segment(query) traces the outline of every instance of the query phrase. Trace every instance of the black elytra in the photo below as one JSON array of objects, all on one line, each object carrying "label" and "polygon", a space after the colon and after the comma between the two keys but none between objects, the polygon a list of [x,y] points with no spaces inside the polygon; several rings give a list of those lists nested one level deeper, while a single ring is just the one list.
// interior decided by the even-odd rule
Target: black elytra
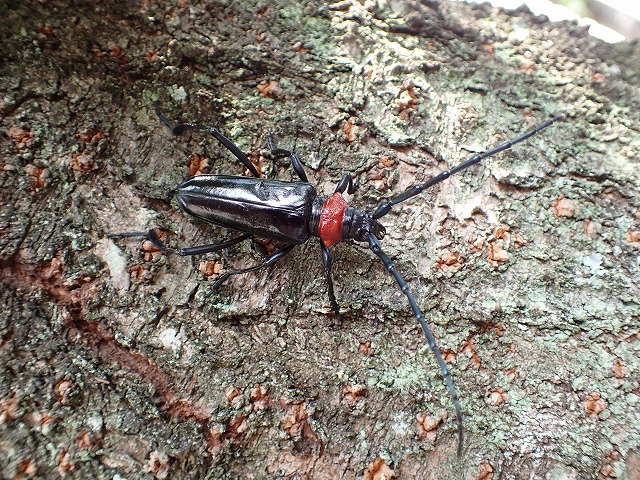
[{"label": "black elytra", "polygon": [[110,238],[127,237],[144,237],[161,251],[179,255],[197,255],[224,250],[253,237],[269,238],[287,243],[285,247],[273,253],[258,264],[248,268],[228,270],[218,278],[212,287],[217,290],[230,276],[255,271],[273,264],[288,254],[298,245],[304,243],[312,237],[319,237],[330,302],[334,312],[339,313],[332,278],[332,257],[329,246],[347,239],[368,243],[370,249],[381,261],[394,278],[407,299],[414,315],[420,324],[453,400],[458,428],[458,457],[462,452],[464,437],[462,408],[451,375],[422,312],[405,281],[379,243],[385,236],[385,228],[377,220],[390,212],[394,206],[411,198],[450,177],[532,136],[556,122],[566,119],[564,115],[557,115],[520,135],[491,149],[473,156],[450,170],[446,170],[424,183],[414,185],[401,194],[383,202],[372,211],[353,208],[342,198],[342,192],[355,192],[355,185],[350,174],[344,174],[332,195],[327,197],[319,196],[314,185],[309,182],[301,161],[295,153],[275,147],[272,132],[268,135],[269,148],[273,157],[288,157],[299,181],[287,182],[262,178],[247,156],[215,127],[189,123],[174,125],[161,113],[158,104],[154,102],[155,113],[175,136],[190,130],[204,130],[211,134],[245,166],[252,176],[216,175],[209,174],[197,175],[186,180],[177,187],[177,200],[180,207],[189,214],[203,221],[237,231],[240,235],[220,243],[176,249],[164,245],[154,231],[110,234]]}]

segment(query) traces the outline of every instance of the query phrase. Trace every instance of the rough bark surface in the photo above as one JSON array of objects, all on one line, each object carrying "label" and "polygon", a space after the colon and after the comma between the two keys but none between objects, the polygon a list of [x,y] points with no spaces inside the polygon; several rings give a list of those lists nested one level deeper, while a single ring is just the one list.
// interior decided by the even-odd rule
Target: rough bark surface
[{"label": "rough bark surface", "polygon": [[[552,24],[523,10],[509,14],[490,7],[431,1],[346,1],[334,3],[278,1],[76,2],[53,1],[0,3],[0,137],[0,271],[2,275],[0,329],[0,477],[9,478],[390,479],[640,478],[639,424],[640,272],[639,88],[640,50],[637,44],[606,45],[570,23]],[[242,167],[210,137],[195,134],[174,138],[152,112],[151,101],[159,100],[168,118],[216,125],[238,144],[269,178],[293,179],[288,161],[268,158],[265,135],[271,125],[281,147],[295,149],[320,192],[329,193],[344,171],[353,173],[361,185],[352,202],[366,208],[564,110],[571,119],[439,185],[384,218],[389,233],[382,246],[394,258],[432,326],[461,396],[467,437],[463,458],[455,457],[455,424],[450,396],[404,296],[378,260],[364,246],[348,243],[333,247],[337,295],[343,311],[340,319],[330,314],[317,241],[308,242],[275,267],[231,279],[217,294],[210,291],[213,270],[257,264],[271,244],[246,242],[221,255],[185,258],[153,253],[138,240],[109,240],[107,233],[162,227],[170,245],[199,245],[225,238],[228,232],[185,218],[172,198],[176,184],[197,171],[242,174]]]}]

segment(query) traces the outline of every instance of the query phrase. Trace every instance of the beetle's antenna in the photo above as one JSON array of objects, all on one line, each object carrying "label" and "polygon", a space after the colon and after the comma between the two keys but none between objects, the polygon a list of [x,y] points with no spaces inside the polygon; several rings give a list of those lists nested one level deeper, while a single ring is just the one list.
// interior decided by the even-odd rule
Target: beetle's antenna
[{"label": "beetle's antenna", "polygon": [[381,203],[373,212],[373,218],[377,219],[389,213],[393,206],[417,195],[426,189],[437,184],[455,174],[470,167],[475,164],[502,151],[509,149],[516,144],[532,136],[558,121],[566,120],[565,114],[560,114],[538,125],[530,130],[487,151],[477,154],[450,170],[445,170],[425,183],[421,184],[417,184],[408,188],[405,192],[390,200]]},{"label": "beetle's antenna", "polygon": [[453,383],[449,370],[436,343],[435,339],[430,329],[425,320],[424,315],[418,306],[406,283],[391,260],[381,248],[374,234],[369,232],[368,239],[370,249],[378,256],[389,272],[393,275],[401,290],[406,296],[413,311],[414,315],[419,322],[426,336],[430,348],[434,354],[436,361],[439,366],[446,383],[454,404],[458,427],[458,439],[457,456],[461,457],[464,437],[463,424],[463,417],[458,395]]}]

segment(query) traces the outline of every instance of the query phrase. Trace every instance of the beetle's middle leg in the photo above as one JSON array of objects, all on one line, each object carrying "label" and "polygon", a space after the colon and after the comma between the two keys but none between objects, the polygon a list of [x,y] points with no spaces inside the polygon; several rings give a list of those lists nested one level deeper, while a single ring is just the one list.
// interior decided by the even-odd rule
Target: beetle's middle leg
[{"label": "beetle's middle leg", "polygon": [[305,171],[303,166],[298,156],[294,153],[290,151],[284,149],[276,148],[274,141],[272,129],[269,129],[268,138],[268,142],[270,150],[272,155],[276,157],[289,157],[291,161],[291,165],[293,169],[300,179],[300,180],[304,182],[308,182],[308,178]]},{"label": "beetle's middle leg", "polygon": [[230,276],[251,272],[271,265],[275,263],[291,252],[296,245],[295,244],[291,244],[277,251],[264,260],[264,261],[257,265],[243,269],[232,269],[225,273],[214,283],[213,288],[215,290],[219,288]]},{"label": "beetle's middle leg", "polygon": [[167,246],[163,244],[153,229],[146,232],[126,232],[106,235],[110,238],[120,238],[143,237],[150,241],[155,247],[164,252],[184,256],[198,255],[223,250],[231,247],[251,237],[249,234],[244,234],[232,239],[216,244],[212,244],[176,249]]}]

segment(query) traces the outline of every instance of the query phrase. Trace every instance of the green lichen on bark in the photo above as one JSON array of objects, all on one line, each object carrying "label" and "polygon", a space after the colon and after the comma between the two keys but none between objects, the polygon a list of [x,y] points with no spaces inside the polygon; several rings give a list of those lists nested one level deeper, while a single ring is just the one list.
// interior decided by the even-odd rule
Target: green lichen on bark
[{"label": "green lichen on bark", "polygon": [[[12,3],[1,6],[0,109],[2,120],[0,255],[5,309],[0,317],[0,470],[5,478],[330,478],[369,478],[390,468],[398,478],[476,478],[489,471],[499,478],[634,478],[639,468],[639,219],[638,45],[605,45],[571,24],[552,24],[523,10],[510,14],[485,6],[428,2],[179,2],[175,5],[47,2],[30,8]],[[209,157],[209,172],[242,174],[242,168],[209,137],[172,138],[152,112],[155,99],[170,119],[217,125],[273,178],[293,179],[288,162],[267,157],[265,132],[272,126],[279,146],[295,149],[321,193],[331,192],[343,172],[352,172],[361,185],[352,202],[367,208],[563,110],[570,119],[402,204],[383,220],[389,232],[383,242],[425,312],[452,371],[465,413],[467,441],[463,458],[455,459],[455,426],[449,394],[403,294],[369,250],[349,243],[334,247],[334,273],[342,318],[330,316],[317,242],[310,242],[274,268],[236,278],[212,295],[199,258],[175,258],[142,251],[136,241],[109,241],[106,233],[162,226],[171,244],[196,245],[223,238],[227,232],[186,219],[172,199],[174,187],[187,175],[193,153]],[[211,259],[230,269],[259,262],[262,246],[246,244]]]}]

